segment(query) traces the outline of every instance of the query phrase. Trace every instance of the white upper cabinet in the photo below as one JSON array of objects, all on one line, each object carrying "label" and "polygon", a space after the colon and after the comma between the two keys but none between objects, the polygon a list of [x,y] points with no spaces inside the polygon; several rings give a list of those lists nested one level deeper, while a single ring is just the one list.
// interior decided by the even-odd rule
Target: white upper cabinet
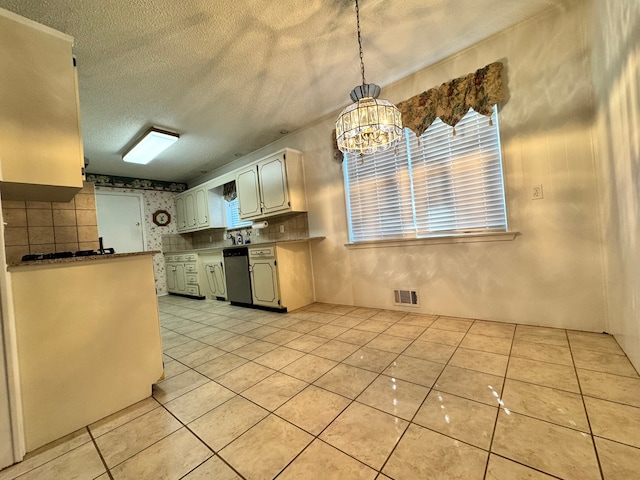
[{"label": "white upper cabinet", "polygon": [[302,153],[291,149],[285,149],[261,160],[251,166],[241,170],[236,177],[236,187],[239,200],[240,216],[242,220],[261,218],[292,212],[305,212],[307,208]]},{"label": "white upper cabinet", "polygon": [[212,189],[206,184],[188,190],[176,195],[177,225],[177,229],[179,233],[189,232],[213,228],[226,228],[226,212],[220,189]]},{"label": "white upper cabinet", "polygon": [[68,201],[82,188],[84,177],[84,160],[79,118],[79,102],[76,70],[72,53],[73,38],[0,8],[0,137],[0,188],[4,200]]}]

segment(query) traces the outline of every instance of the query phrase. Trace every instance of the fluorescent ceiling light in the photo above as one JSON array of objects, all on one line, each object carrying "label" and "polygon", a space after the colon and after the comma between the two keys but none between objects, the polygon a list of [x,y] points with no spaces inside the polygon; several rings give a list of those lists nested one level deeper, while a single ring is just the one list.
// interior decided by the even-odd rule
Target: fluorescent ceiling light
[{"label": "fluorescent ceiling light", "polygon": [[153,127],[123,155],[123,160],[127,162],[141,164],[147,164],[162,152],[178,140],[179,136],[177,133],[169,132]]}]

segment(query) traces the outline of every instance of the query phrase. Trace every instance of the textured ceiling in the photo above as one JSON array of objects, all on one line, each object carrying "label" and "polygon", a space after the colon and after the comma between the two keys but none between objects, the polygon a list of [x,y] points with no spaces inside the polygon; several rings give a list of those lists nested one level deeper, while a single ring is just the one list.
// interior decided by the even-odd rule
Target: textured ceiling
[{"label": "textured ceiling", "polygon": [[[0,0],[1,7],[73,36],[78,64],[83,139],[89,172],[173,181],[188,181],[267,144],[349,104],[349,91],[360,82],[354,0]],[[360,0],[360,7],[366,79],[383,87],[548,8],[562,8],[569,0]],[[125,164],[120,157],[132,139],[154,124],[180,133],[180,140],[147,166]]]}]

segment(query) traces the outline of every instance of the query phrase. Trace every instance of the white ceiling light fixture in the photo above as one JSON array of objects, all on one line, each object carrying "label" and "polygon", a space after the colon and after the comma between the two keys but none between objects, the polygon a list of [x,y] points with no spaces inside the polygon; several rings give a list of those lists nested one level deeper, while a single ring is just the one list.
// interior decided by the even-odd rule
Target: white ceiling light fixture
[{"label": "white ceiling light fixture", "polygon": [[349,95],[354,103],[345,108],[340,115],[336,123],[336,137],[339,150],[346,153],[366,154],[385,151],[395,146],[402,136],[403,131],[400,112],[395,105],[386,100],[378,99],[380,92],[380,86],[373,84],[367,84],[365,80],[358,0],[355,0],[357,31],[362,79],[362,85],[355,87]]},{"label": "white ceiling light fixture", "polygon": [[179,134],[153,127],[128,150],[123,156],[123,160],[126,162],[140,164],[147,164],[179,139]]}]

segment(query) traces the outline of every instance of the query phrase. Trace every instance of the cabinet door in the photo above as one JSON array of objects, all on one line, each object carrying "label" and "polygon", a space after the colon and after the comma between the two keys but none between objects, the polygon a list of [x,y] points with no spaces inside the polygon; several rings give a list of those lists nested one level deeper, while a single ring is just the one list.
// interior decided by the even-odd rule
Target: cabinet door
[{"label": "cabinet door", "polygon": [[184,196],[177,196],[176,199],[177,223],[177,231],[181,232],[187,229],[186,215],[185,200]]},{"label": "cabinet door", "polygon": [[256,260],[251,263],[251,273],[252,287],[253,303],[258,305],[278,307],[280,303],[277,281],[277,273],[275,259],[266,260]]},{"label": "cabinet door", "polygon": [[194,192],[188,192],[184,194],[185,209],[185,213],[186,229],[188,230],[196,228],[197,224],[196,220],[195,201],[195,197]]},{"label": "cabinet door", "polygon": [[167,275],[167,288],[169,292],[175,292],[176,290],[176,267],[173,265],[167,265],[166,272],[167,272],[166,277]]},{"label": "cabinet door", "polygon": [[201,188],[194,191],[195,215],[195,223],[197,228],[209,226],[209,219],[208,196],[208,192],[206,188]]},{"label": "cabinet door", "polygon": [[176,284],[176,292],[181,293],[185,293],[187,288],[186,279],[186,275],[185,271],[184,264],[175,264]]},{"label": "cabinet door", "polygon": [[[68,201],[82,188],[84,160],[80,129],[76,73],[72,53],[72,38],[12,14],[0,13],[0,106],[0,146],[2,193],[3,199],[57,201]],[[18,198],[26,195],[31,198]]]},{"label": "cabinet door", "polygon": [[265,214],[289,209],[289,201],[284,154],[283,154],[277,156],[263,161],[258,164],[258,167],[262,205],[262,213]]},{"label": "cabinet door", "polygon": [[213,269],[212,273],[216,281],[217,289],[217,296],[226,297],[226,289],[224,269],[223,263],[220,262],[213,265]]},{"label": "cabinet door", "polygon": [[260,216],[262,213],[258,180],[258,172],[255,166],[251,168],[239,173],[236,179],[236,188],[239,201],[239,207],[240,217],[242,220]]}]

